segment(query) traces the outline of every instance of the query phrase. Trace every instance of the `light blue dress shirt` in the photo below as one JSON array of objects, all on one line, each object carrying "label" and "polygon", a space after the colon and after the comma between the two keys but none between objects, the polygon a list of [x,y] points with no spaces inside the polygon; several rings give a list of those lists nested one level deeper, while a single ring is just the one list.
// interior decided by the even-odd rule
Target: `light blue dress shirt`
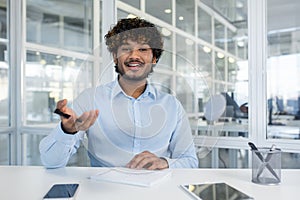
[{"label": "light blue dress shirt", "polygon": [[124,166],[137,154],[146,150],[166,159],[170,168],[191,168],[198,167],[198,160],[196,154],[190,127],[186,114],[181,104],[174,96],[159,91],[150,84],[148,84],[143,94],[136,99],[125,94],[121,88],[117,80],[107,84],[86,90],[80,94],[73,104],[73,109],[79,117],[83,112],[98,109],[99,113],[98,119],[86,132],[80,131],[74,135],[64,133],[61,128],[60,124],[46,137],[40,142],[40,150],[42,163],[48,168],[65,167],[70,157],[75,154],[82,141],[88,151],[88,154],[90,158],[91,166],[108,167],[120,167]]}]

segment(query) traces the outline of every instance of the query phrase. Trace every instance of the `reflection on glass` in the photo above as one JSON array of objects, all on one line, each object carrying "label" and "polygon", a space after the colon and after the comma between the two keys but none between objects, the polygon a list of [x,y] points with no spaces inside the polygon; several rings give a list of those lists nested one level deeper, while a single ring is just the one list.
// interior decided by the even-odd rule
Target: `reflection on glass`
[{"label": "reflection on glass", "polygon": [[191,34],[194,35],[195,29],[195,1],[193,0],[176,0],[176,27],[185,31],[186,32]]},{"label": "reflection on glass", "polygon": [[[55,47],[81,52],[92,53],[92,0],[83,1],[75,4],[69,1],[40,1],[28,0],[26,7],[26,15],[27,21],[26,25],[27,37],[26,41],[45,45]],[[46,9],[50,7],[52,9]]]},{"label": "reflection on glass", "polygon": [[25,68],[26,108],[26,122],[29,124],[48,123],[57,121],[59,117],[53,114],[54,109],[58,100],[63,99],[68,99],[69,103],[85,88],[91,87],[92,83],[91,76],[92,78],[92,65],[90,62],[68,57],[57,55],[28,51],[27,54],[27,62]]},{"label": "reflection on glass", "polygon": [[11,164],[9,162],[9,148],[10,150],[9,141],[9,136],[11,135],[7,134],[0,134],[0,165],[7,165]]},{"label": "reflection on glass", "polygon": [[[268,126],[268,138],[285,139],[299,140],[300,126],[300,75],[300,49],[295,47],[299,46],[300,37],[299,24],[293,22],[297,22],[289,19],[299,19],[299,12],[295,9],[292,8],[295,6],[286,7],[274,0],[268,0],[267,9],[268,15],[268,48],[267,73],[267,90]],[[286,15],[278,16],[278,12],[288,14]],[[298,2],[293,1],[294,5],[298,5]]]},{"label": "reflection on glass", "polygon": [[200,8],[198,10],[198,37],[210,43],[212,42],[212,22],[211,17],[207,12]]},{"label": "reflection on glass", "polygon": [[179,35],[177,35],[176,38],[176,66],[177,72],[181,72],[190,74],[191,73],[194,71],[195,67],[194,65],[195,61],[195,55],[194,51],[195,47],[194,41],[188,38],[183,37]]},{"label": "reflection on glass", "polygon": [[175,12],[173,11],[172,10],[172,1],[170,0],[163,0],[165,1],[157,0],[153,0],[149,1],[150,0],[146,1],[145,0],[146,12],[153,16],[170,24],[172,24],[172,12]]}]

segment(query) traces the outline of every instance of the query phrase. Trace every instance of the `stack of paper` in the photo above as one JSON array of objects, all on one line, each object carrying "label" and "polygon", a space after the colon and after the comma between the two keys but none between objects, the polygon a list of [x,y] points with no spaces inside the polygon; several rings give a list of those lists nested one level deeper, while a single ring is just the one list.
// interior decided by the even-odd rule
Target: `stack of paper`
[{"label": "stack of paper", "polygon": [[107,181],[111,182],[127,184],[139,186],[149,187],[158,183],[166,179],[171,176],[171,171],[167,169],[165,170],[140,170],[125,168],[111,168],[107,170],[107,171],[99,173],[90,177],[91,179],[101,181]]}]

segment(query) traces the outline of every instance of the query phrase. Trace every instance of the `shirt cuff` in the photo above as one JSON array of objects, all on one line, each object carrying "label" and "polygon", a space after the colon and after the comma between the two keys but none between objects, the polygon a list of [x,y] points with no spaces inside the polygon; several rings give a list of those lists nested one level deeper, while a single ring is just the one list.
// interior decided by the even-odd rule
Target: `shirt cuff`
[{"label": "shirt cuff", "polygon": [[170,161],[169,163],[170,158],[166,157],[160,157],[160,159],[162,159],[166,161],[168,165],[168,168],[170,168],[170,163],[169,165]]},{"label": "shirt cuff", "polygon": [[64,133],[64,132],[61,127],[61,123],[59,123],[55,129],[54,132],[55,133],[54,136],[55,140],[68,145],[74,144],[75,141],[76,143],[77,134],[68,134]]}]

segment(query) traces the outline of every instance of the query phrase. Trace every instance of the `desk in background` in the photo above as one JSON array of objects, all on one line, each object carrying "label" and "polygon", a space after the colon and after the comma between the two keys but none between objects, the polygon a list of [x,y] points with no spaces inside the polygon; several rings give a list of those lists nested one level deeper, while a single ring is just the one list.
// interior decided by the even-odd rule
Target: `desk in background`
[{"label": "desk in background", "polygon": [[[214,124],[209,124],[208,125],[206,121],[198,120],[200,121],[193,122],[191,125],[192,130],[193,130],[195,135],[201,135],[201,131],[206,136],[227,136],[238,137],[236,136],[248,137],[248,123],[228,122],[218,122]],[[300,139],[300,120],[289,120],[283,125],[268,125],[267,129],[268,133],[267,132],[268,138],[287,139]]]},{"label": "desk in background", "polygon": [[180,184],[212,182],[225,182],[234,187],[255,198],[255,200],[263,200],[267,199],[278,200],[290,200],[299,198],[300,194],[300,170],[282,170],[282,182],[280,185],[272,186],[259,185],[251,182],[251,169],[176,169],[172,170],[172,177],[158,185],[148,188],[105,182],[97,182],[86,178],[100,172],[105,168],[70,167],[48,170],[42,167],[26,166],[0,166],[0,200],[41,200],[43,196],[54,183],[67,183],[78,182],[80,185],[79,192],[76,199],[79,200],[121,200],[119,199],[142,200],[165,199],[172,200],[191,200],[190,196],[185,193],[182,189],[178,187]]}]

